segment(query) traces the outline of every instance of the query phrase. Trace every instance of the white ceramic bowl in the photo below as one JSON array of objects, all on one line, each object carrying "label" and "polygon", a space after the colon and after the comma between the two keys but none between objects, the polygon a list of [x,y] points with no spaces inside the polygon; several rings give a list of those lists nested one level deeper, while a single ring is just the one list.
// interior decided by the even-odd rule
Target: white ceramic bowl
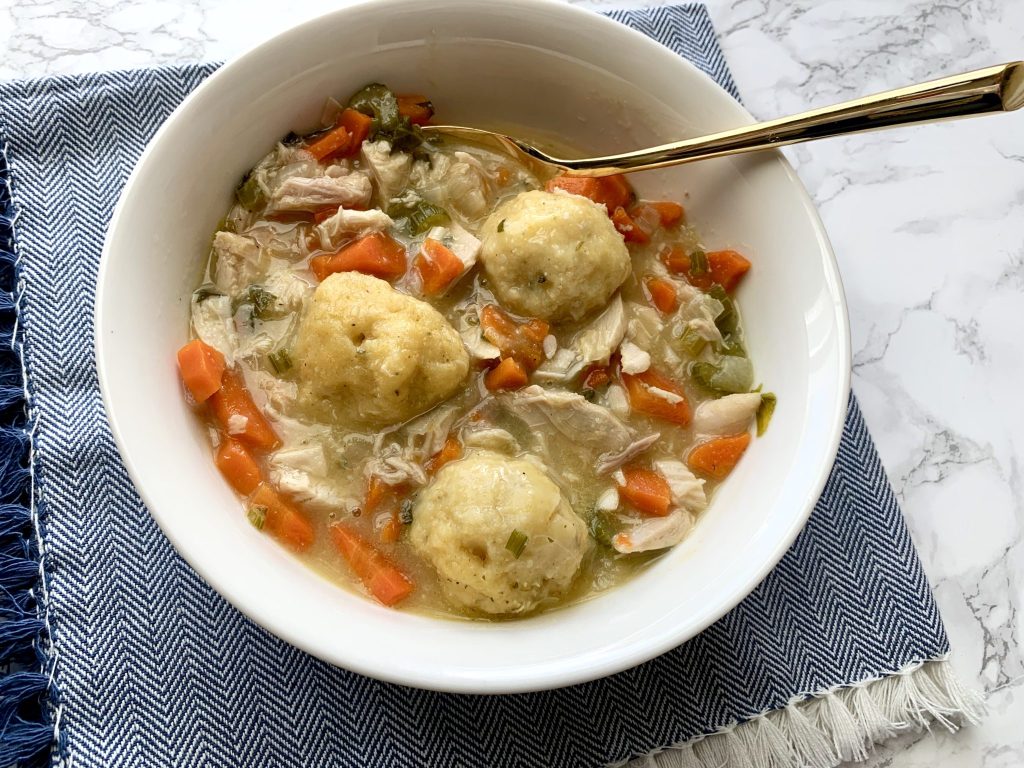
[{"label": "white ceramic bowl", "polygon": [[315,127],[326,95],[343,97],[371,80],[431,96],[445,122],[514,125],[561,136],[587,151],[633,148],[747,123],[750,115],[708,78],[656,42],[600,16],[549,0],[494,3],[483,0],[398,0],[350,6],[285,32],[225,66],[189,96],[153,139],[126,186],[110,225],[100,271],[96,310],[96,348],[99,377],[113,434],[135,485],[154,517],[182,556],[223,596],[266,629],[328,662],[388,681],[447,691],[499,693],[558,687],[608,675],[652,658],[697,634],[745,597],[779,560],[805,522],[827,478],[841,434],[849,383],[848,323],[837,267],[816,211],[790,166],[777,154],[711,162],[633,177],[643,197],[682,199],[710,247],[737,247],[755,263],[738,296],[758,378],[780,398],[768,436],[756,440],[691,537],[629,583],[581,604],[517,622],[478,623],[436,619],[384,608],[320,578],[247,523],[238,500],[214,469],[205,429],[183,400],[174,354],[187,337],[190,292],[196,287],[212,232],[228,206],[236,181],[289,130]]}]

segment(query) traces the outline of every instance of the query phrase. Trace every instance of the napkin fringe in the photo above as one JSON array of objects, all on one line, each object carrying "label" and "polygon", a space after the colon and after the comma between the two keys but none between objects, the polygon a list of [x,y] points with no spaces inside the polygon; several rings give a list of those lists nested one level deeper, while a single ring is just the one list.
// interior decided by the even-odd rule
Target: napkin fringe
[{"label": "napkin fringe", "polygon": [[44,761],[56,731],[51,711],[55,691],[45,647],[48,636],[45,603],[45,577],[41,557],[42,543],[37,512],[34,502],[31,463],[32,442],[25,373],[22,358],[23,349],[17,316],[22,294],[14,229],[16,211],[13,199],[7,143],[0,138],[0,668],[7,671],[0,675],[0,765],[28,766]]},{"label": "napkin fringe", "polygon": [[953,671],[946,655],[933,660],[913,663],[893,673],[813,694],[795,697],[785,707],[761,713],[744,722],[732,724],[706,736],[653,751],[641,757],[614,765],[632,768],[832,768],[843,762],[865,760],[877,743],[905,731],[929,729],[934,722],[952,732],[964,724],[978,724],[986,708],[979,694],[963,686]]}]

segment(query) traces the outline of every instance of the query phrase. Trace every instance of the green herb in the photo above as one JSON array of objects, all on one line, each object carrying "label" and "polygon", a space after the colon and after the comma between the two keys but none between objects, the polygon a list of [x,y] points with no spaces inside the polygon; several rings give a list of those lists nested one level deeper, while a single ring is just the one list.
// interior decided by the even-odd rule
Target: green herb
[{"label": "green herb", "polygon": [[258,530],[263,530],[268,509],[266,506],[258,505],[249,506],[247,513],[247,520]]},{"label": "green herb", "polygon": [[250,171],[243,178],[236,190],[236,198],[241,205],[248,210],[252,211],[259,207],[265,203],[265,197],[263,191],[256,178]]},{"label": "green herb", "polygon": [[735,332],[739,326],[739,316],[734,303],[727,294],[722,286],[716,283],[709,289],[708,294],[719,301],[723,306],[723,310],[715,320],[716,325],[724,337]]},{"label": "green herb", "polygon": [[507,550],[511,552],[516,560],[520,557],[525,547],[528,540],[528,536],[515,528],[511,533],[505,546]]},{"label": "green herb", "polygon": [[680,352],[692,358],[697,356],[703,350],[708,341],[702,337],[698,331],[688,324],[682,334],[678,337],[677,346]]},{"label": "green herb", "polygon": [[263,320],[273,317],[275,306],[277,302],[277,297],[260,286],[252,285],[248,289],[243,303],[250,303],[252,306],[252,315],[256,318]]},{"label": "green herb", "polygon": [[277,374],[281,374],[292,368],[293,364],[290,355],[286,349],[280,349],[269,354],[267,359],[271,366]]},{"label": "green herb", "polygon": [[205,284],[193,292],[192,296],[192,300],[197,303],[200,303],[211,297],[224,295],[212,284]]},{"label": "green herb", "polygon": [[690,375],[702,386],[717,393],[742,393],[749,392],[753,382],[753,369],[750,361],[745,357],[731,356],[724,356],[714,363],[708,362],[695,362],[690,365]]},{"label": "green herb", "polygon": [[618,528],[610,516],[596,511],[591,517],[589,523],[589,530],[592,537],[599,543],[607,547],[611,547],[613,538],[618,532]]},{"label": "green herb", "polygon": [[764,435],[767,430],[777,404],[777,396],[773,393],[764,393],[756,414],[757,434],[759,437]]},{"label": "green herb", "polygon": [[503,233],[505,228],[505,223],[506,219],[502,219],[498,224],[495,230],[499,233]]},{"label": "green herb", "polygon": [[410,499],[405,499],[402,504],[399,513],[399,518],[401,523],[407,525],[412,523],[413,519],[413,501]]},{"label": "green herb", "polygon": [[437,226],[442,226],[450,221],[450,216],[445,210],[425,201],[420,201],[408,214],[408,221],[410,232],[414,235],[422,234]]},{"label": "green herb", "polygon": [[697,277],[706,274],[709,269],[709,263],[705,252],[700,249],[696,249],[689,255],[690,261],[689,275]]},{"label": "green herb", "polygon": [[746,351],[741,339],[736,336],[736,334],[732,334],[726,337],[723,337],[722,341],[716,344],[716,350],[720,355],[746,357]]}]

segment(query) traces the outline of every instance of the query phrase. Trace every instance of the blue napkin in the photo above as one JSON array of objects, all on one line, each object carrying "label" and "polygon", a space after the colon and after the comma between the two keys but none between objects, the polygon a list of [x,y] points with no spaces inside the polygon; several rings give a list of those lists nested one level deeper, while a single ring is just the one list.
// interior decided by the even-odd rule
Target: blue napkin
[{"label": "blue napkin", "polygon": [[[0,197],[0,277],[12,290],[12,265],[17,264],[17,290],[0,301],[0,317],[25,365],[34,505],[27,504],[29,479],[19,460],[27,445],[20,415],[21,370],[14,355],[0,359],[0,414],[7,422],[0,441],[0,661],[14,664],[0,681],[0,766],[18,759],[78,768],[205,765],[268,766],[380,766],[403,765],[512,766],[600,765],[680,744],[779,708],[809,695],[885,677],[947,654],[947,640],[918,558],[855,401],[851,401],[838,460],[810,522],[780,564],[746,600],[700,636],[659,658],[607,679],[552,692],[496,697],[446,695],[385,684],[329,666],[266,633],[228,605],[177,556],[141,503],[118,457],[102,410],[92,352],[92,309],[99,252],[113,204],[145,143],[179,101],[216,67],[204,65],[13,82],[0,85],[0,128],[6,153],[0,172],[14,194]],[[694,5],[611,14],[687,57],[736,95],[705,8]],[[722,759],[691,749],[692,765],[744,764],[736,754],[764,738],[780,764],[832,764],[800,739],[822,742],[819,714],[801,733],[779,728],[761,717],[761,735],[718,744]],[[892,731],[864,719],[886,720],[863,704],[843,706],[869,741]]]}]

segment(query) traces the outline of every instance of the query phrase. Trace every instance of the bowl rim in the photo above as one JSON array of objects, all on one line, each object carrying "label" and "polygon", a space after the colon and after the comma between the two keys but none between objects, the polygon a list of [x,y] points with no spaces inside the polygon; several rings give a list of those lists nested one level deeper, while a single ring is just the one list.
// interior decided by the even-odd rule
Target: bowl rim
[{"label": "bowl rim", "polygon": [[[320,25],[327,18],[403,4],[413,4],[417,0],[358,0],[284,29],[237,54],[203,80],[169,115],[141,152],[121,192],[108,223],[98,268],[93,314],[94,357],[104,410],[116,447],[135,488],[149,512],[176,551],[201,578],[246,617],[297,648],[332,664],[378,680],[419,688],[454,693],[518,693],[553,689],[596,680],[634,667],[677,647],[706,629],[747,597],[777,565],[807,522],[828,480],[842,438],[850,391],[852,359],[848,306],[836,257],[812,197],[784,155],[776,149],[763,151],[774,156],[794,190],[815,236],[822,260],[835,328],[839,385],[831,403],[834,413],[823,461],[813,483],[808,484],[808,497],[800,514],[793,516],[788,526],[777,538],[770,556],[721,598],[718,605],[687,626],[652,639],[633,640],[627,648],[595,664],[573,666],[567,663],[555,672],[530,670],[514,680],[504,676],[499,683],[485,678],[445,676],[444,670],[421,669],[396,673],[386,666],[348,657],[343,649],[319,646],[280,621],[256,599],[222,588],[202,564],[189,556],[163,518],[146,488],[139,482],[141,475],[128,448],[110,393],[112,374],[105,362],[104,308],[109,302],[105,288],[111,261],[112,235],[119,227],[124,209],[155,148],[193,102],[246,65],[246,60]],[[736,111],[738,125],[753,123],[756,119],[724,88],[696,66],[655,39],[601,13],[557,0],[517,0],[517,6],[543,11],[556,11],[601,27],[609,36],[631,37],[635,45],[660,56],[668,54],[680,65],[727,98]],[[467,6],[480,6],[480,0],[446,0]]]}]

